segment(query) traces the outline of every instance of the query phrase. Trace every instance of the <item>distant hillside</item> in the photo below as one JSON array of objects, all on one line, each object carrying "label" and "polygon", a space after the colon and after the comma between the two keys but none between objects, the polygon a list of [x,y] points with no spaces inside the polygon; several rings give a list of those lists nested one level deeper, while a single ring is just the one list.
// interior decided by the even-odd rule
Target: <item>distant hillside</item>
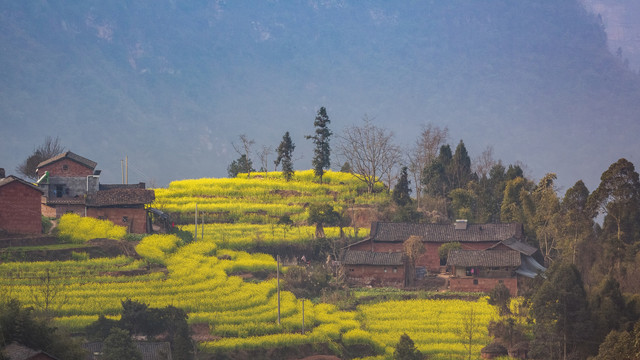
[{"label": "distant hillside", "polygon": [[86,1],[82,3],[14,1],[0,3],[0,141],[1,165],[10,172],[47,135],[58,136],[73,151],[97,161],[107,182],[120,181],[120,160],[129,155],[131,182],[144,181],[164,185],[176,179],[226,175],[226,167],[236,156],[230,144],[243,132],[257,141],[255,149],[264,144],[276,147],[285,131],[290,131],[297,146],[298,167],[309,168],[312,148],[302,136],[311,133],[316,108],[326,105],[335,131],[359,121],[365,113],[395,132],[401,144],[410,146],[422,124],[429,122],[450,127],[453,144],[462,138],[476,157],[487,145],[494,145],[496,156],[508,162],[523,160],[537,178],[550,171],[559,172],[561,183],[570,185],[581,177],[593,189],[600,173],[619,157],[638,158],[640,149],[635,137],[640,131],[640,83],[637,75],[625,69],[620,60],[608,52],[603,26],[576,1],[473,1],[420,1],[412,2],[301,1],[291,2],[258,2]]}]

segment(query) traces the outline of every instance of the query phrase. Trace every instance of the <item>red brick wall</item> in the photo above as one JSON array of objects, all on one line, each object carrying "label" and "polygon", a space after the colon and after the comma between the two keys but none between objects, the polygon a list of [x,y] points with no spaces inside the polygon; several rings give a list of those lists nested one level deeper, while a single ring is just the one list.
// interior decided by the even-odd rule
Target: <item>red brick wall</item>
[{"label": "red brick wall", "polygon": [[[449,288],[451,291],[470,292],[491,292],[501,280],[505,286],[509,289],[511,296],[517,296],[518,289],[517,278],[492,278],[470,277],[452,277],[450,280],[450,284]],[[477,280],[477,284],[474,284],[474,280]]]},{"label": "red brick wall", "polygon": [[[404,287],[404,265],[392,266],[355,265],[345,265],[345,270],[347,278],[350,282],[362,285],[381,286],[385,286]],[[393,271],[395,267],[396,272]]]},{"label": "red brick wall", "polygon": [[[45,174],[46,171],[49,171],[50,176],[69,177],[79,177],[91,175],[93,174],[93,170],[77,162],[67,158],[54,162],[46,165],[38,169],[38,175],[39,177]],[[64,165],[66,165],[68,169],[64,170]]]},{"label": "red brick wall", "polygon": [[14,181],[6,185],[0,187],[0,228],[10,233],[25,234],[38,234],[42,232],[41,213],[41,192],[17,181]]},{"label": "red brick wall", "polygon": [[[120,226],[127,226],[129,233],[146,233],[146,210],[143,208],[95,208],[91,207],[87,209],[87,216],[97,218],[107,219]],[[127,222],[123,222],[123,217],[127,216]]]}]

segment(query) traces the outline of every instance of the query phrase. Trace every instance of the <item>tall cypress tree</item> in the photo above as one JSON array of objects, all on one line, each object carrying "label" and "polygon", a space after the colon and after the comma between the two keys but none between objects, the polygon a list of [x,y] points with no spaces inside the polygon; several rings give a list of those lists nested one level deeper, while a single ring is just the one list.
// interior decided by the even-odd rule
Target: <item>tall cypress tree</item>
[{"label": "tall cypress tree", "polygon": [[315,176],[320,177],[320,183],[322,183],[322,177],[324,173],[324,169],[328,169],[330,166],[330,145],[329,143],[330,137],[333,133],[329,130],[328,125],[331,122],[326,112],[325,107],[321,107],[318,112],[314,122],[315,129],[315,135],[309,135],[304,137],[307,139],[312,139],[315,145],[314,156],[312,161],[312,165],[314,169]]},{"label": "tall cypress tree", "polygon": [[276,167],[282,162],[282,171],[284,178],[285,176],[286,181],[290,181],[294,173],[292,161],[292,154],[295,148],[295,145],[292,141],[288,130],[283,137],[281,142],[276,151],[277,153],[277,158],[274,162]]},{"label": "tall cypress tree", "polygon": [[408,179],[408,175],[407,173],[408,169],[405,165],[401,170],[401,174],[399,179],[393,191],[392,198],[396,204],[400,206],[404,206],[411,203],[411,199],[410,194],[411,190],[409,186],[410,182]]}]

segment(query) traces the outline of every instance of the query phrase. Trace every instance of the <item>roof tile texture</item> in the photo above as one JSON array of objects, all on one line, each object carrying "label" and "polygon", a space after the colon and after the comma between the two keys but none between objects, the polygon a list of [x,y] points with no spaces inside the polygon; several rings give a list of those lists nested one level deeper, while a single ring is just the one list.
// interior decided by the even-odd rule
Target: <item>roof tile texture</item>
[{"label": "roof tile texture", "polygon": [[406,240],[411,236],[420,236],[424,242],[480,242],[503,241],[511,238],[522,239],[521,225],[516,223],[502,224],[469,224],[466,229],[455,229],[455,224],[424,224],[402,223],[393,223],[380,222],[372,224],[371,238],[377,242],[402,242]]},{"label": "roof tile texture", "polygon": [[493,267],[520,266],[521,262],[521,257],[519,252],[511,250],[451,250],[448,255],[447,264],[449,266],[462,266],[469,267],[473,266],[484,267]]},{"label": "roof tile texture", "polygon": [[343,263],[346,265],[377,265],[398,266],[403,265],[403,254],[399,252],[388,253],[365,251],[360,251],[350,250],[345,252]]}]

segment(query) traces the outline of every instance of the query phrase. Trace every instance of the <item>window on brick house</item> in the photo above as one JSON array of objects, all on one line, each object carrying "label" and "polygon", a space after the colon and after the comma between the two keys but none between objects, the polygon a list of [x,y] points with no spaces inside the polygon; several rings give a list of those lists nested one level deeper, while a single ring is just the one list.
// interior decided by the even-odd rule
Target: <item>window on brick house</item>
[{"label": "window on brick house", "polygon": [[474,285],[478,285],[478,279],[474,279],[473,282]]},{"label": "window on brick house", "polygon": [[61,198],[64,192],[64,186],[62,185],[56,185],[54,193],[56,197]]},{"label": "window on brick house", "polygon": [[66,164],[62,165],[62,169],[63,171],[67,171],[68,170],[68,166],[69,165]]},{"label": "window on brick house", "polygon": [[398,268],[396,267],[393,268],[393,273],[397,273]]},{"label": "window on brick house", "polygon": [[122,222],[125,223],[129,222],[128,221],[128,216],[123,216],[122,218]]}]

